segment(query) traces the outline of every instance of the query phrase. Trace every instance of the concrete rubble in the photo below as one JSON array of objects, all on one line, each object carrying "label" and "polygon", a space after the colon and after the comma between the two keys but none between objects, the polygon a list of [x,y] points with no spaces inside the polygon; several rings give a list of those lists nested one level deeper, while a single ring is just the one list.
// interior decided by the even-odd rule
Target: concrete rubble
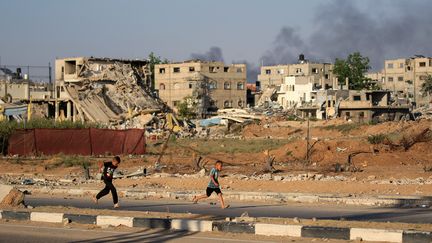
[{"label": "concrete rubble", "polygon": [[3,207],[24,207],[24,193],[20,191],[12,186],[0,184],[0,206]]},{"label": "concrete rubble", "polygon": [[164,103],[152,93],[147,84],[149,79],[148,66],[146,62],[141,66],[137,66],[132,62],[113,59],[97,59],[97,61],[85,61],[78,74],[79,82],[65,82],[64,85],[69,96],[75,104],[78,115],[81,119],[93,122],[98,122],[106,124],[117,124],[124,123],[127,119],[142,126],[149,122],[152,118],[153,113],[164,111],[167,109]]}]

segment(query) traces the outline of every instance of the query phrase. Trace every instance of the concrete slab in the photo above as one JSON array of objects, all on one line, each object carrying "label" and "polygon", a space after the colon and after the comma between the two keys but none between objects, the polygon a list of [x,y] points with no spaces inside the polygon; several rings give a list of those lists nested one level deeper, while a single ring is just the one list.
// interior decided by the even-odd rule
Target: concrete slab
[{"label": "concrete slab", "polygon": [[400,230],[390,230],[378,229],[356,228],[351,228],[350,233],[350,239],[353,240],[357,240],[355,239],[360,238],[364,241],[375,241],[394,242],[402,242],[402,233],[404,233]]},{"label": "concrete slab", "polygon": [[432,242],[432,233],[430,232],[426,232],[410,231],[407,231],[403,232],[402,242],[405,243],[428,243]]},{"label": "concrete slab", "polygon": [[30,220],[30,212],[25,212],[7,211],[3,211],[2,214],[2,219],[20,220]]},{"label": "concrete slab", "polygon": [[43,222],[58,223],[62,223],[63,221],[63,213],[56,213],[38,212],[32,212],[30,216],[30,220],[32,221]]},{"label": "concrete slab", "polygon": [[70,214],[64,214],[63,217],[68,219],[72,222],[74,223],[87,224],[96,224],[96,220],[97,216],[95,215],[88,215]]},{"label": "concrete slab", "polygon": [[133,221],[133,227],[153,228],[171,229],[171,221],[170,219],[150,218],[134,218]]},{"label": "concrete slab", "polygon": [[182,230],[200,232],[207,232],[212,231],[212,221],[197,220],[179,219],[173,219],[171,222],[171,229],[178,230]]},{"label": "concrete slab", "polygon": [[101,226],[105,225],[106,226],[118,226],[123,225],[129,227],[133,227],[133,217],[129,217],[111,216],[97,216],[96,223],[97,221],[97,225]]},{"label": "concrete slab", "polygon": [[349,240],[350,238],[350,228],[329,227],[311,226],[303,226],[302,229],[301,237],[322,238],[334,239],[338,239]]},{"label": "concrete slab", "polygon": [[9,193],[13,188],[13,186],[8,185],[0,184],[0,204],[3,200]]},{"label": "concrete slab", "polygon": [[255,234],[255,227],[254,223],[246,223],[228,222],[224,222],[220,221],[222,222],[213,222],[213,226],[212,224],[213,231],[217,231],[235,233],[248,233]]},{"label": "concrete slab", "polygon": [[270,224],[266,224],[259,223],[255,224],[255,234],[259,235],[272,236],[286,236],[297,237],[301,237],[301,232],[302,226],[300,225],[286,225]]}]

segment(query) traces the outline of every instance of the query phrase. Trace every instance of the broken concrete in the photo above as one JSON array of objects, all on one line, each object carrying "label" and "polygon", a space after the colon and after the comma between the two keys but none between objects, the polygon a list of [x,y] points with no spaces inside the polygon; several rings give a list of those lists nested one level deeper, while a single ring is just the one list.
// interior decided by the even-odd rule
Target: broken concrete
[{"label": "broken concrete", "polygon": [[1,201],[0,206],[3,207],[15,207],[24,206],[24,193],[15,188],[11,186],[5,185],[0,185],[0,197]]},{"label": "broken concrete", "polygon": [[[166,110],[165,104],[151,92],[149,85],[150,81],[150,74],[148,62],[143,60],[125,60],[101,58],[77,58],[75,59],[65,59],[57,60],[56,66],[65,66],[72,65],[77,66],[66,75],[61,76],[57,82],[58,86],[63,87],[64,91],[63,96],[73,102],[75,116],[81,120],[106,124],[119,124],[127,120],[141,115]],[[149,116],[137,118],[143,122],[138,123],[146,123],[149,118]]]}]

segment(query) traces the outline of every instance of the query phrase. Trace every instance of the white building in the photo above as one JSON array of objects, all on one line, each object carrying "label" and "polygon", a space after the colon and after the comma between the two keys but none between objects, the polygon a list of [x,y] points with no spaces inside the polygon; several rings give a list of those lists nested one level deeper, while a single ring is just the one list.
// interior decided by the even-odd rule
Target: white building
[{"label": "white building", "polygon": [[284,109],[288,109],[301,106],[302,104],[309,103],[313,102],[315,100],[315,96],[313,92],[315,87],[314,80],[312,76],[290,76],[284,78],[284,83],[280,87],[279,91],[277,92],[278,96],[277,101]]}]

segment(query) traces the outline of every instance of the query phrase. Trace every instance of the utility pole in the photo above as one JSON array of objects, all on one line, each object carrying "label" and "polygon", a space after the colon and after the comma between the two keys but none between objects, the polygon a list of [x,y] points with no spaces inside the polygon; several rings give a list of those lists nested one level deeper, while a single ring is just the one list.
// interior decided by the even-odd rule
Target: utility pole
[{"label": "utility pole", "polygon": [[309,165],[310,163],[310,117],[308,113],[307,122],[307,143],[306,160]]}]

